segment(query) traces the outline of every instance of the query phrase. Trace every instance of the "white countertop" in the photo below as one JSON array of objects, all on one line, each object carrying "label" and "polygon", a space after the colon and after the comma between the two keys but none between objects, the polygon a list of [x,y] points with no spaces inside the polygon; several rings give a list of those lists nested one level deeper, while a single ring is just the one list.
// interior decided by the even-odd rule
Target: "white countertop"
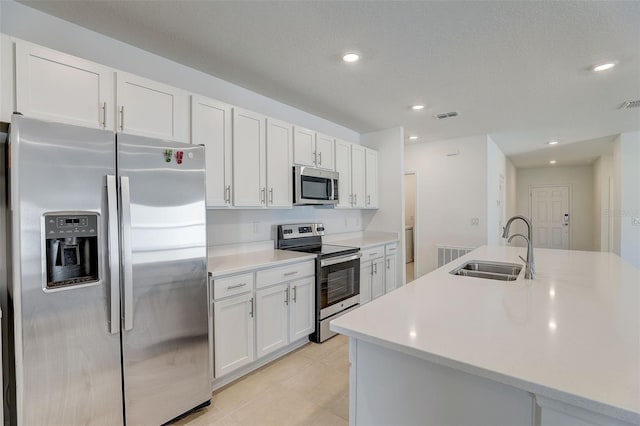
[{"label": "white countertop", "polygon": [[316,256],[312,254],[274,249],[269,250],[257,251],[221,256],[212,256],[208,257],[208,271],[211,276],[215,277],[235,273],[243,272],[265,267],[277,266],[285,264],[298,262],[306,259],[313,260]]},{"label": "white countertop", "polygon": [[469,260],[492,260],[523,264],[516,255],[525,255],[527,248],[483,246],[431,273],[424,276],[333,321],[330,328],[337,332],[542,395],[640,424],[640,271],[612,253],[535,249],[536,275],[534,280],[523,279],[524,267],[516,281],[508,282],[450,275],[449,271]]},{"label": "white countertop", "polygon": [[323,240],[324,243],[329,244],[358,247],[362,249],[389,243],[398,242],[398,238],[396,234],[392,233],[373,233],[371,234],[364,234],[363,236],[354,238],[333,240]]}]

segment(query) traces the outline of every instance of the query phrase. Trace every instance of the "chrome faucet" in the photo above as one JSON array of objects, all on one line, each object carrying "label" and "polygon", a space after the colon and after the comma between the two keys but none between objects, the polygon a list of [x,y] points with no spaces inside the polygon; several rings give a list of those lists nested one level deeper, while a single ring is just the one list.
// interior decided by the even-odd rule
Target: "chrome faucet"
[{"label": "chrome faucet", "polygon": [[510,227],[512,222],[517,219],[524,221],[527,226],[527,236],[520,234],[514,234],[507,239],[509,243],[514,237],[519,236],[523,238],[527,241],[527,251],[526,260],[519,255],[520,259],[525,262],[525,273],[524,277],[527,279],[533,279],[535,274],[535,266],[533,250],[532,233],[533,230],[532,225],[529,219],[521,215],[517,215],[510,218],[503,229],[502,239],[508,237]]}]

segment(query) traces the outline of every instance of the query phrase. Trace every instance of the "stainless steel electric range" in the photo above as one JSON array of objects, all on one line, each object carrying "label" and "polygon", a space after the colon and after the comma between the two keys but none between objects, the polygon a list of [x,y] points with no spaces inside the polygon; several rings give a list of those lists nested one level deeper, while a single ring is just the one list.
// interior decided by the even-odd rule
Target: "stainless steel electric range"
[{"label": "stainless steel electric range", "polygon": [[322,342],[335,335],[329,328],[330,321],[357,307],[359,303],[360,283],[360,248],[323,244],[324,226],[319,223],[304,223],[302,224],[278,225],[277,230],[277,249],[283,249],[316,254],[316,321],[315,332],[309,336],[311,340],[318,343]]}]

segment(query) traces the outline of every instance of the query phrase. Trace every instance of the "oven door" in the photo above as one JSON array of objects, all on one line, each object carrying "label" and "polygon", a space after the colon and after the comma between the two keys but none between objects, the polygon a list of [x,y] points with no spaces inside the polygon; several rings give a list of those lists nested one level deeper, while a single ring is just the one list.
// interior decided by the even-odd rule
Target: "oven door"
[{"label": "oven door", "polygon": [[344,256],[336,257],[321,260],[321,266],[318,281],[318,296],[321,320],[359,303],[360,281],[360,253],[355,253]]}]

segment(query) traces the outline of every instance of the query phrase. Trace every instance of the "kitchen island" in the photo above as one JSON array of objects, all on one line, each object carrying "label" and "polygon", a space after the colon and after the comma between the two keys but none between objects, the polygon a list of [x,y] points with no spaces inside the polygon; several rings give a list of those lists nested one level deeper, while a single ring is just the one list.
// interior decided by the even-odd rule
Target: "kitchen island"
[{"label": "kitchen island", "polygon": [[535,249],[537,273],[533,280],[523,279],[524,270],[511,282],[452,275],[448,272],[470,260],[522,263],[517,256],[525,254],[525,248],[484,246],[332,322],[331,330],[350,336],[350,424],[355,425],[393,424],[552,425],[627,425],[640,424],[640,271],[612,253]]}]

